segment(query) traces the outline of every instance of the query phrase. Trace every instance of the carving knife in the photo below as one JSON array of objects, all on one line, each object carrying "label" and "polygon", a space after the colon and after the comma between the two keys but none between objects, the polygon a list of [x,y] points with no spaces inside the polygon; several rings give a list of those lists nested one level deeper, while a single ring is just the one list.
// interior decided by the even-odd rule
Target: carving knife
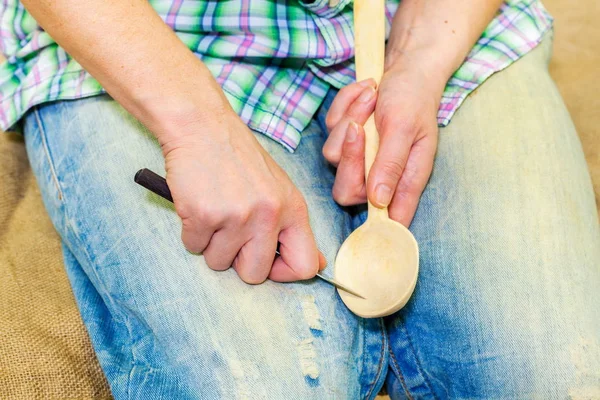
[{"label": "carving knife", "polygon": [[[167,200],[173,203],[173,199],[165,178],[148,169],[145,168],[140,170],[135,174],[134,181],[145,188]],[[326,277],[320,274],[315,276],[335,287],[360,298],[365,298],[346,286],[332,279]],[[275,252],[279,255],[279,251]]]}]

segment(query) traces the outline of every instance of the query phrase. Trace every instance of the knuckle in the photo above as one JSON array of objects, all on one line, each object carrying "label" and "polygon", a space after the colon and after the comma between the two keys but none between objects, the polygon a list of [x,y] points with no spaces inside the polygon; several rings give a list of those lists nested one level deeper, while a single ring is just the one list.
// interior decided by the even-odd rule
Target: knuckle
[{"label": "knuckle", "polygon": [[318,262],[315,264],[314,262],[312,268],[302,268],[297,271],[296,272],[300,280],[306,280],[314,277],[318,272]]},{"label": "knuckle", "polygon": [[395,192],[394,197],[398,200],[399,200],[405,197],[410,193],[414,193],[414,189],[411,181],[403,178],[399,182]]},{"label": "knuckle", "polygon": [[376,107],[376,102],[372,100],[365,103],[361,102],[356,102],[351,105],[346,112],[346,116],[362,124],[366,121],[371,114],[372,114]]},{"label": "knuckle", "polygon": [[180,218],[184,221],[188,219],[193,215],[192,206],[189,202],[181,201],[177,201],[177,199],[174,203],[174,207],[177,214]]},{"label": "knuckle", "polygon": [[337,203],[343,206],[347,206],[351,205],[351,199],[347,191],[343,188],[338,185],[333,184],[335,185],[334,186],[332,190],[332,196]]},{"label": "knuckle", "polygon": [[385,176],[396,181],[399,180],[402,175],[404,168],[405,163],[402,159],[398,158],[393,158],[382,162],[381,166],[381,170]]},{"label": "knuckle", "polygon": [[186,205],[184,211],[178,213],[182,219],[191,229],[200,229],[214,227],[223,219],[222,213],[216,208],[204,205],[204,206],[199,202]]},{"label": "knuckle", "polygon": [[209,268],[215,270],[216,263],[217,263],[216,259],[216,255],[214,252],[210,251],[205,251],[202,255],[204,258],[205,262]]},{"label": "knuckle", "polygon": [[267,197],[260,201],[256,208],[261,216],[262,223],[267,225],[271,227],[276,225],[280,218],[283,208],[283,204],[278,197]]},{"label": "knuckle", "polygon": [[195,226],[191,218],[182,218],[182,225],[183,231],[184,233],[193,231],[193,230]]},{"label": "knuckle", "polygon": [[356,86],[358,84],[350,84],[341,88],[338,93],[337,96],[341,98],[346,97],[349,95]]},{"label": "knuckle", "polygon": [[385,112],[386,108],[384,104],[376,110],[376,115],[380,118],[376,118],[379,133],[383,136],[392,130],[397,128],[396,122],[396,116],[392,117],[392,112]]},{"label": "knuckle", "polygon": [[298,193],[292,198],[291,203],[291,209],[294,214],[300,217],[304,218],[304,217],[308,218],[308,207],[306,202],[304,198]]},{"label": "knuckle", "polygon": [[237,266],[236,271],[241,280],[248,284],[255,285],[263,283],[267,279],[268,275],[268,270],[266,273],[262,271],[257,268],[249,268],[242,266]]},{"label": "knuckle", "polygon": [[189,252],[194,253],[200,253],[203,249],[198,243],[198,241],[192,236],[184,231],[181,236],[181,239],[184,245],[184,246]]},{"label": "knuckle", "polygon": [[[341,158],[340,162],[344,161],[345,163],[350,164],[355,164],[363,161],[364,157],[364,153],[359,146],[345,146]],[[363,168],[361,165],[361,169]]]},{"label": "knuckle", "polygon": [[235,224],[239,225],[243,225],[247,224],[251,217],[252,213],[250,208],[242,206],[235,206],[230,209],[229,213],[229,217]]},{"label": "knuckle", "polygon": [[241,278],[245,283],[253,285],[257,285],[263,283],[266,279],[266,277],[261,277],[254,275],[250,274],[252,275],[245,276],[241,276]]},{"label": "knuckle", "polygon": [[423,190],[426,182],[421,182],[420,180],[412,178],[412,179],[403,179],[399,183],[396,192],[394,196],[397,200],[401,200],[406,199],[412,197],[420,197]]},{"label": "knuckle", "polygon": [[414,165],[407,164],[404,169],[402,176],[402,180],[400,181],[398,186],[398,190],[403,191],[410,191],[414,190],[415,183],[418,181],[419,174],[420,172],[418,167]]},{"label": "knuckle", "polygon": [[335,162],[339,161],[340,155],[338,151],[331,145],[326,143],[323,147],[322,152],[323,155],[326,160],[330,162]]},{"label": "knuckle", "polygon": [[334,129],[336,121],[335,121],[331,111],[329,111],[326,116],[325,120],[325,124],[329,132],[330,132]]},{"label": "knuckle", "polygon": [[217,251],[207,251],[203,253],[204,259],[208,267],[212,270],[218,271],[222,271],[230,267],[229,263],[223,261]]},{"label": "knuckle", "polygon": [[418,129],[418,121],[417,116],[412,115],[400,114],[394,109],[397,108],[384,105],[377,109],[377,117],[379,131],[382,137],[390,135],[397,135],[399,134],[406,137],[414,137]]},{"label": "knuckle", "polygon": [[184,245],[187,251],[188,251],[195,254],[201,253],[202,249],[190,242],[186,243],[186,241],[187,240],[183,239]]},{"label": "knuckle", "polygon": [[397,190],[394,195],[394,199],[395,203],[403,203],[410,199],[412,195],[413,194],[409,191],[403,190]]},{"label": "knuckle", "polygon": [[197,225],[199,229],[204,229],[213,228],[217,226],[223,219],[223,217],[219,215],[219,213],[212,211],[204,209],[199,209],[196,214]]}]

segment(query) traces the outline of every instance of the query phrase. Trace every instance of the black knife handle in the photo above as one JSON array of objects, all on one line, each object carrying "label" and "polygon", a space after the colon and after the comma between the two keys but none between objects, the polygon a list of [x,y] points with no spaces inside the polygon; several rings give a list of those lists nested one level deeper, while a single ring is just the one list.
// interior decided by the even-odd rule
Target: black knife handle
[{"label": "black knife handle", "polygon": [[135,182],[156,194],[173,203],[173,199],[165,178],[148,169],[144,168],[139,170],[135,175],[134,180]]}]

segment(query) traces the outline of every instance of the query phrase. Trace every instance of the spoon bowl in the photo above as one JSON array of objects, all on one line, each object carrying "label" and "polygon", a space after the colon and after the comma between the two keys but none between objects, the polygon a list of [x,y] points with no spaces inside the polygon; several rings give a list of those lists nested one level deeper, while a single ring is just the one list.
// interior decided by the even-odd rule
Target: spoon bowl
[{"label": "spoon bowl", "polygon": [[335,263],[335,279],[359,290],[364,299],[342,291],[338,291],[342,300],[353,313],[365,318],[372,318],[386,316],[398,311],[408,302],[415,288],[419,269],[418,244],[408,229],[401,224],[388,218],[370,216],[365,223],[353,232],[345,241],[339,251]]},{"label": "spoon bowl", "polygon": [[[361,317],[370,318],[386,316],[396,312],[406,304],[413,293],[417,280],[419,265],[419,249],[415,239],[408,229],[399,223],[390,219],[387,208],[378,208],[369,202],[368,207],[368,217],[365,223],[351,234],[341,246],[335,261],[335,279],[353,288],[365,298],[361,298],[338,290],[343,301],[350,310]],[[358,81],[373,77],[379,85],[384,69],[385,37],[385,0],[354,0],[355,39],[355,58]],[[379,149],[379,137],[373,115],[364,125],[365,135],[365,177],[369,176],[370,169]]]}]

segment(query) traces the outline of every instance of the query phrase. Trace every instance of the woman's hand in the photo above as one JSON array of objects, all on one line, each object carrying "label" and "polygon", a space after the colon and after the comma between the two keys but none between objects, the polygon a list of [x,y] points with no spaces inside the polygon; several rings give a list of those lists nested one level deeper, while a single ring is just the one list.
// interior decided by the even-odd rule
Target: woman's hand
[{"label": "woman's hand", "polygon": [[[165,139],[165,135],[159,135],[166,162],[167,180],[173,196],[176,210],[183,222],[182,239],[187,249],[195,253],[202,252],[206,262],[211,269],[224,270],[233,265],[241,279],[248,283],[257,284],[269,278],[276,281],[292,281],[312,278],[325,264],[325,260],[318,250],[309,223],[307,206],[301,194],[286,174],[260,145],[254,136],[231,109],[226,110],[201,123],[181,124],[189,134],[178,134],[176,138]],[[279,240],[281,256],[274,257]]]},{"label": "woman's hand", "polygon": [[[182,238],[187,248],[194,252],[202,252],[209,267],[218,270],[227,269],[233,264],[240,277],[248,283],[259,283],[268,278],[279,281],[290,281],[311,278],[325,262],[318,251],[310,228],[304,199],[285,174],[266,153],[229,105],[220,87],[206,66],[191,52],[146,0],[132,0],[124,2],[57,0],[50,3],[25,0],[26,6],[45,30],[98,81],[109,94],[156,136],[161,144],[166,160],[167,178],[174,200],[176,209],[183,222]],[[274,258],[278,239],[281,244],[279,257]]]},{"label": "woman's hand", "polygon": [[[333,192],[334,199],[341,205],[351,205],[365,203],[368,197],[373,204],[379,207],[389,206],[390,217],[406,226],[410,225],[418,205],[419,200],[431,173],[437,145],[438,130],[436,116],[441,94],[440,85],[434,85],[421,70],[391,66],[385,73],[376,93],[375,82],[371,80],[352,84],[339,91],[328,113],[327,124],[330,134],[323,148],[323,154],[329,162],[338,167]],[[365,137],[362,126],[375,109],[375,119],[380,138],[379,150],[366,183],[364,173],[364,155]]]},{"label": "woman's hand", "polygon": [[[373,90],[365,86],[374,86],[374,82],[350,85],[340,91],[330,109],[327,122],[330,134],[323,150],[325,157],[338,168],[333,196],[342,205],[363,204],[368,197],[373,204],[380,207],[389,206],[390,217],[406,226],[410,225],[422,193],[431,173],[437,145],[437,130],[436,116],[442,94],[447,81],[462,62],[500,6],[502,0],[446,2],[424,2],[416,0],[402,0],[393,20],[386,48],[385,73],[379,86],[377,101],[373,95]],[[375,120],[380,138],[379,150],[365,185],[364,172],[364,133],[360,127],[364,123],[375,107]],[[361,105],[360,96],[370,94],[372,98]]]}]

